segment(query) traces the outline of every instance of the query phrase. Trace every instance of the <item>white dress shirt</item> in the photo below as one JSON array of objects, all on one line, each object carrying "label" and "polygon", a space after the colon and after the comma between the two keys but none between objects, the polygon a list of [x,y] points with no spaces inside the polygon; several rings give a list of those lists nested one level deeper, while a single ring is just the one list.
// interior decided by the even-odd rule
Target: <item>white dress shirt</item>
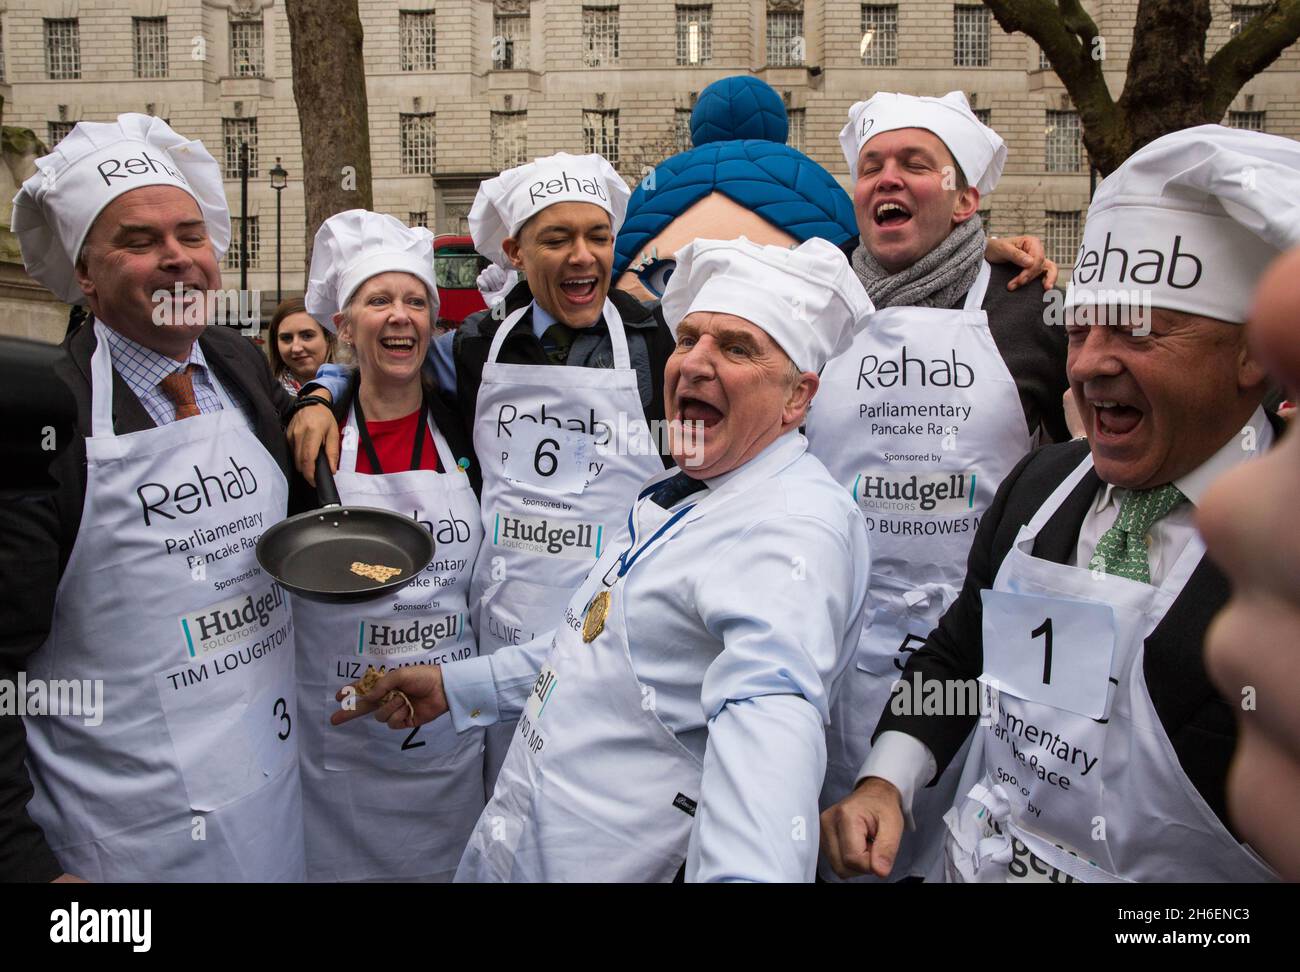
[{"label": "white dress shirt", "polygon": [[[1190,502],[1181,504],[1150,527],[1148,553],[1151,583],[1159,585],[1195,534],[1194,511],[1213,482],[1225,473],[1271,447],[1275,434],[1261,406],[1256,409],[1247,425],[1200,466],[1173,482]],[[899,789],[908,826],[915,827],[910,810],[915,793],[935,776],[936,760],[927,745],[901,731],[887,731],[880,735],[860,770],[858,780],[874,775],[892,783]],[[1114,524],[1127,490],[1104,482],[1081,526],[1072,566],[1088,568],[1100,537]]]},{"label": "white dress shirt", "polygon": [[[159,385],[166,377],[191,365],[196,366],[191,373],[196,405],[201,415],[223,411],[222,401],[212,381],[207,363],[198,341],[194,341],[186,359],[181,361],[144,346],[126,337],[107,324],[99,321],[100,333],[106,335],[113,367],[138,399],[157,427],[163,427],[175,421],[176,406]],[[252,424],[254,420],[252,409],[238,388],[227,384],[226,391],[241,414]],[[95,326],[93,319],[82,326]]]},{"label": "white dress shirt", "polygon": [[[637,677],[662,723],[704,763],[699,808],[694,820],[687,864],[687,880],[812,881],[818,849],[818,797],[825,769],[825,731],[833,682],[850,662],[857,642],[869,568],[866,531],[850,497],[806,450],[806,439],[791,431],[736,471],[706,481],[711,491],[734,479],[742,491],[706,512],[628,572],[623,581],[629,652]],[[522,645],[504,647],[492,655],[444,665],[444,685],[454,726],[460,730],[518,716],[552,642],[549,634]],[[625,525],[613,543],[622,546],[629,540]],[[681,502],[700,501],[698,493]]]}]

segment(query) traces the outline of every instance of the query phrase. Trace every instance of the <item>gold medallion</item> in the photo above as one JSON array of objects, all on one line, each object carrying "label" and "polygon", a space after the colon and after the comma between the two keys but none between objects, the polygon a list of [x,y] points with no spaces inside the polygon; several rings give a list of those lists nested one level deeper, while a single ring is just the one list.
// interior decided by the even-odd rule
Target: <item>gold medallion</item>
[{"label": "gold medallion", "polygon": [[602,590],[594,596],[589,604],[583,624],[583,641],[590,644],[603,630],[609,607],[610,599],[610,594],[608,590]]}]

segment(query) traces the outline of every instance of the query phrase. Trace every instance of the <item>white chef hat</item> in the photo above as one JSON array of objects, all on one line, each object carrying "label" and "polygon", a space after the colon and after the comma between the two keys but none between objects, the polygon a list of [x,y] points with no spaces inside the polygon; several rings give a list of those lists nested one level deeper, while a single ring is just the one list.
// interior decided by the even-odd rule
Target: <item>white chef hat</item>
[{"label": "white chef hat", "polygon": [[826,240],[814,237],[793,248],[756,244],[742,237],[734,240],[696,240],[676,252],[676,267],[661,301],[663,315],[675,338],[681,320],[697,310],[724,313],[745,319],[768,333],[802,371],[819,371],[828,360],[846,350],[875,308],[841,250]]},{"label": "white chef hat", "polygon": [[360,209],[355,209],[332,215],[322,224],[315,237],[307,289],[304,299],[307,312],[325,327],[335,330],[333,315],[343,309],[358,287],[371,277],[383,273],[397,271],[412,274],[424,282],[429,291],[431,320],[436,319],[439,300],[434,269],[434,236],[427,228],[407,226],[392,216]]},{"label": "white chef hat", "polygon": [[186,139],[159,118],[137,113],[123,113],[113,123],[78,122],[52,152],[36,160],[37,172],[25,181],[13,201],[12,230],[18,238],[27,272],[62,300],[72,303],[85,302],[75,275],[74,265],[87,235],[98,216],[117,196],[145,186],[172,186],[187,192],[198,203],[216,259],[220,260],[230,244],[231,230],[220,165],[199,141]]},{"label": "white chef hat", "polygon": [[1237,323],[1245,322],[1251,296],[1266,267],[1280,252],[1300,243],[1300,143],[1284,137],[1212,124],[1172,132],[1142,147],[1102,181],[1093,198],[1065,302],[1067,307],[1100,303],[1141,303]]},{"label": "white chef hat", "polygon": [[858,159],[863,145],[876,135],[898,129],[917,128],[929,131],[941,139],[951,153],[969,184],[977,188],[981,195],[991,193],[1000,179],[1007,157],[1006,143],[994,130],[980,122],[971,109],[964,92],[952,91],[941,97],[917,96],[899,93],[878,92],[870,99],[854,104],[849,112],[849,118],[839,137],[854,182],[858,177]]},{"label": "white chef hat", "polygon": [[544,208],[561,202],[587,202],[601,207],[610,214],[612,230],[615,236],[621,228],[631,193],[626,184],[607,160],[596,154],[576,156],[565,153],[558,153],[505,171],[496,177],[482,182],[468,217],[470,233],[478,252],[500,266],[510,268],[510,263],[501,246],[503,239],[514,237],[525,222]]}]

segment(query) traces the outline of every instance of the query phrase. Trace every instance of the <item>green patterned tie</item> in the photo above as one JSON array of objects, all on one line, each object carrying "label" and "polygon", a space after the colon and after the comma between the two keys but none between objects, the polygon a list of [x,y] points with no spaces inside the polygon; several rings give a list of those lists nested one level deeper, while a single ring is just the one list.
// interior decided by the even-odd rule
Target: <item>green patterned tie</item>
[{"label": "green patterned tie", "polygon": [[1159,487],[1128,492],[1123,501],[1114,524],[1100,538],[1090,564],[1092,569],[1144,583],[1150,583],[1147,534],[1152,525],[1170,512],[1186,499],[1174,484],[1168,483]]},{"label": "green patterned tie", "polygon": [[557,323],[550,326],[543,332],[542,343],[548,357],[552,363],[562,365],[566,362],[569,351],[575,337],[574,330],[561,323]]}]

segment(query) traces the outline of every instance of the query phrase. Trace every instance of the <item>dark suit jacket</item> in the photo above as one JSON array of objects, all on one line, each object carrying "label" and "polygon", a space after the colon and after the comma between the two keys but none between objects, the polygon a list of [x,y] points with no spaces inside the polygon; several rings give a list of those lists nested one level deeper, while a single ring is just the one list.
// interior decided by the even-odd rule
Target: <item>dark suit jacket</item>
[{"label": "dark suit jacket", "polygon": [[[1229,599],[1228,580],[1207,556],[1200,562],[1175,602],[1145,642],[1143,672],[1154,706],[1184,771],[1202,797],[1226,825],[1226,776],[1237,738],[1234,711],[1210,683],[1204,666],[1203,640],[1210,621]],[[923,679],[974,679],[983,671],[981,590],[989,589],[1020,528],[1028,522],[1054,490],[1087,455],[1087,442],[1076,441],[1047,447],[1027,455],[1003,481],[978,530],[970,555],[963,589],[921,648],[911,656],[901,677],[910,685],[917,671]],[[1103,482],[1091,470],[1041,530],[1033,547],[1033,556],[1057,563],[1068,563],[1074,556],[1082,523]],[[896,715],[887,704],[872,738],[890,730],[906,732],[924,742],[934,755],[941,774],[978,720],[976,716]],[[1283,423],[1270,414],[1275,433],[1281,435]]]},{"label": "dark suit jacket", "polygon": [[[98,342],[88,322],[64,340],[68,355],[55,370],[70,389],[78,405],[75,438],[50,466],[58,486],[54,493],[6,498],[0,505],[0,679],[12,680],[48,636],[54,609],[56,591],[80,528],[86,485],[86,456],[84,440],[91,430],[90,360]],[[38,826],[25,811],[33,789],[25,768],[26,742],[21,716],[0,716],[0,880],[47,881],[62,873]],[[222,384],[239,390],[254,412],[254,431],[288,477],[292,470],[282,422],[293,399],[273,378],[265,358],[254,345],[232,330],[212,326],[198,339],[207,362]],[[155,427],[154,422],[124,380],[113,372],[113,416],[115,432],[123,434]]]}]

